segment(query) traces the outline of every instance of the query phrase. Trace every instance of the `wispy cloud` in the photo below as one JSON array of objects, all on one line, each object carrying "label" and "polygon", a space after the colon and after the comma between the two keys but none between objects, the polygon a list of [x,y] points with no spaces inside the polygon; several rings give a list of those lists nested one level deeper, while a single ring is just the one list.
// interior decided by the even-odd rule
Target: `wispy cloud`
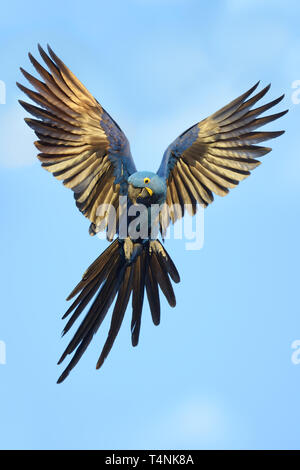
[{"label": "wispy cloud", "polygon": [[[279,8],[283,10],[288,6],[280,0],[264,0],[263,2],[260,0],[226,0],[226,5],[230,10],[235,11],[239,11],[247,9],[251,9],[256,11],[259,8],[266,8],[270,7],[274,9],[275,8]],[[297,4],[296,0],[289,0],[289,7],[293,7]]]},{"label": "wispy cloud", "polygon": [[225,404],[215,396],[205,395],[197,395],[190,397],[174,406],[172,410],[167,414],[160,417],[154,425],[150,427],[152,446],[161,445],[165,448],[181,449],[200,449],[229,448],[233,446],[234,437],[249,432],[243,429],[239,420],[235,418],[233,411]]},{"label": "wispy cloud", "polygon": [[36,150],[33,145],[34,137],[32,132],[24,122],[24,111],[17,102],[12,106],[4,105],[1,108],[0,123],[1,132],[0,153],[0,165],[3,167],[20,167],[33,164],[36,160]]}]

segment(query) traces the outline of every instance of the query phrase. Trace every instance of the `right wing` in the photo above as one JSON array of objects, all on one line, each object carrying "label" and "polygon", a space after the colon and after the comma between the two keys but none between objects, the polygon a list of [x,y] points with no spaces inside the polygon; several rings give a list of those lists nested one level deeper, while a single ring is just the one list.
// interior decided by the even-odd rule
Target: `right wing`
[{"label": "right wing", "polygon": [[[127,195],[127,179],[136,169],[131,154],[128,140],[120,128],[116,123],[75,76],[48,46],[49,55],[38,45],[40,54],[49,70],[40,65],[33,56],[29,54],[30,61],[44,81],[39,80],[21,68],[23,74],[36,91],[31,90],[18,83],[18,87],[33,101],[38,104],[38,107],[20,100],[20,104],[37,119],[25,118],[26,122],[35,132],[39,140],[34,143],[39,151],[38,158],[46,170],[50,172],[67,187],[73,190],[77,208],[91,221],[90,234],[92,235],[102,230],[108,230],[108,222],[111,212],[115,211],[118,220],[120,211],[119,202],[119,195]],[[104,215],[98,208],[103,204],[107,205],[107,210]],[[111,232],[106,234],[109,239],[113,238],[116,232],[109,227]]]},{"label": "right wing", "polygon": [[194,216],[198,203],[205,207],[212,202],[214,198],[213,193],[221,196],[225,195],[241,181],[250,175],[250,171],[262,163],[256,159],[270,152],[272,148],[256,145],[256,144],[280,136],[285,131],[266,131],[256,130],[284,115],[287,111],[260,117],[262,113],[270,109],[281,101],[284,95],[268,103],[255,108],[254,105],[268,92],[270,85],[265,88],[250,98],[248,97],[256,90],[258,83],[256,85],[223,108],[190,128],[180,135],[165,151],[158,173],[167,183],[167,192],[166,201],[160,214],[160,227],[162,235],[165,235],[168,225],[184,216],[185,208]]}]

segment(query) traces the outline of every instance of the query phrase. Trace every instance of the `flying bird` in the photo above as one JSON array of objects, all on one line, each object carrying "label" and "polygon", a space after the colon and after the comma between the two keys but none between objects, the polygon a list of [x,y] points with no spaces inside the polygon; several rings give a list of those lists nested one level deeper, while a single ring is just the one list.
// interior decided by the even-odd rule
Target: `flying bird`
[{"label": "flying bird", "polygon": [[[262,162],[256,159],[270,152],[272,148],[256,145],[262,142],[280,136],[284,131],[262,131],[257,129],[283,116],[287,111],[260,116],[280,102],[284,95],[263,105],[255,106],[270,90],[270,84],[255,94],[259,82],[240,96],[210,116],[197,123],[184,132],[169,145],[164,154],[158,172],[137,171],[126,136],[116,122],[54,52],[49,46],[47,53],[41,46],[37,47],[45,65],[41,65],[30,53],[29,58],[40,77],[40,80],[21,68],[23,74],[33,89],[17,83],[18,87],[36,104],[18,101],[35,118],[25,118],[26,123],[33,129],[38,139],[35,144],[39,152],[37,156],[43,167],[73,191],[77,207],[90,222],[89,233],[93,235],[104,230],[110,244],[85,272],[82,278],[66,300],[76,298],[62,318],[69,318],[62,333],[67,333],[84,310],[85,315],[60,359],[59,364],[68,356],[72,355],[69,363],[58,379],[58,383],[62,382],[78,362],[99,328],[110,308],[114,304],[108,336],[96,365],[97,369],[101,367],[112,347],[119,330],[131,296],[132,304],[131,337],[133,346],[138,345],[144,296],[146,292],[154,325],[160,324],[160,290],[172,308],[176,303],[172,282],[178,283],[180,279],[178,272],[170,256],[159,239],[159,232],[163,240],[169,225],[182,218],[187,210],[194,216],[199,205],[206,207],[214,201],[214,195],[224,196]],[[131,213],[139,206],[146,208],[146,215],[136,226],[135,237],[128,231],[130,223],[135,220]],[[150,207],[158,207],[155,217],[150,217]]]}]

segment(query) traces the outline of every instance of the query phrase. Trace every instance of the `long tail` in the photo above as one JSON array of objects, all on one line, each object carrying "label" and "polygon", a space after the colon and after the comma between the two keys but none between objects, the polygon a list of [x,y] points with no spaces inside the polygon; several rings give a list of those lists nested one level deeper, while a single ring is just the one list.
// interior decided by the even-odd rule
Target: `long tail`
[{"label": "long tail", "polygon": [[74,353],[70,362],[56,383],[62,382],[79,361],[105,317],[116,296],[117,296],[112,315],[108,336],[96,365],[97,370],[101,367],[112,347],[121,325],[132,293],[132,312],[131,333],[133,346],[138,345],[145,288],[147,295],[153,321],[156,326],[160,323],[160,309],[159,286],[172,308],[177,304],[170,278],[177,284],[180,280],[178,272],[173,262],[163,246],[159,241],[149,241],[144,244],[136,243],[132,244],[129,256],[126,246],[123,241],[117,239],[96,259],[83,275],[82,279],[67,298],[69,300],[77,295],[75,300],[64,315],[63,319],[72,313],[63,331],[63,335],[67,333],[91,300],[95,296],[93,301],[78,329],[59,360],[58,365],[70,354]]}]

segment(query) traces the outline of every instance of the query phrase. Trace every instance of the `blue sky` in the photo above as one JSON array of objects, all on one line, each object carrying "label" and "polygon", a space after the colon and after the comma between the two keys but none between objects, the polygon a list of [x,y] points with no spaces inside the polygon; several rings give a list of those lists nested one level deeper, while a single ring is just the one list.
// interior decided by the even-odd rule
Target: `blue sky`
[{"label": "blue sky", "polygon": [[[132,449],[299,448],[299,399],[300,365],[292,362],[292,342],[300,338],[299,305],[299,122],[300,104],[294,104],[292,83],[300,79],[299,3],[295,1],[224,0],[207,3],[192,0],[52,1],[45,11],[37,1],[19,2],[12,0],[1,7],[0,24],[1,56],[1,79],[6,85],[6,104],[0,104],[0,195],[2,204],[1,245],[1,299],[0,340],[6,344],[6,365],[0,364],[0,447],[7,449]],[[286,134],[272,142],[273,152],[263,158],[263,164],[225,198],[218,198],[205,212],[205,239],[203,249],[196,252],[184,250],[184,241],[169,240],[167,247],[180,271],[182,282],[176,286],[177,307],[172,309],[162,300],[162,321],[159,327],[152,326],[148,305],[144,309],[140,342],[138,348],[131,348],[129,308],[116,344],[102,369],[96,372],[95,365],[109,326],[108,317],[80,363],[66,382],[59,386],[55,382],[61,369],[55,364],[68,340],[59,338],[63,323],[60,318],[66,308],[65,298],[86,268],[106,246],[106,242],[88,236],[88,222],[75,207],[72,194],[40,167],[36,160],[32,132],[23,121],[24,113],[16,101],[21,95],[14,83],[23,80],[18,66],[32,70],[27,55],[28,50],[35,53],[37,42],[50,45],[117,121],[127,134],[138,169],[157,170],[164,150],[179,133],[233,99],[260,79],[263,86],[272,82],[269,99],[287,94],[277,111],[289,108],[289,114],[268,128],[276,130],[285,129]]]}]

